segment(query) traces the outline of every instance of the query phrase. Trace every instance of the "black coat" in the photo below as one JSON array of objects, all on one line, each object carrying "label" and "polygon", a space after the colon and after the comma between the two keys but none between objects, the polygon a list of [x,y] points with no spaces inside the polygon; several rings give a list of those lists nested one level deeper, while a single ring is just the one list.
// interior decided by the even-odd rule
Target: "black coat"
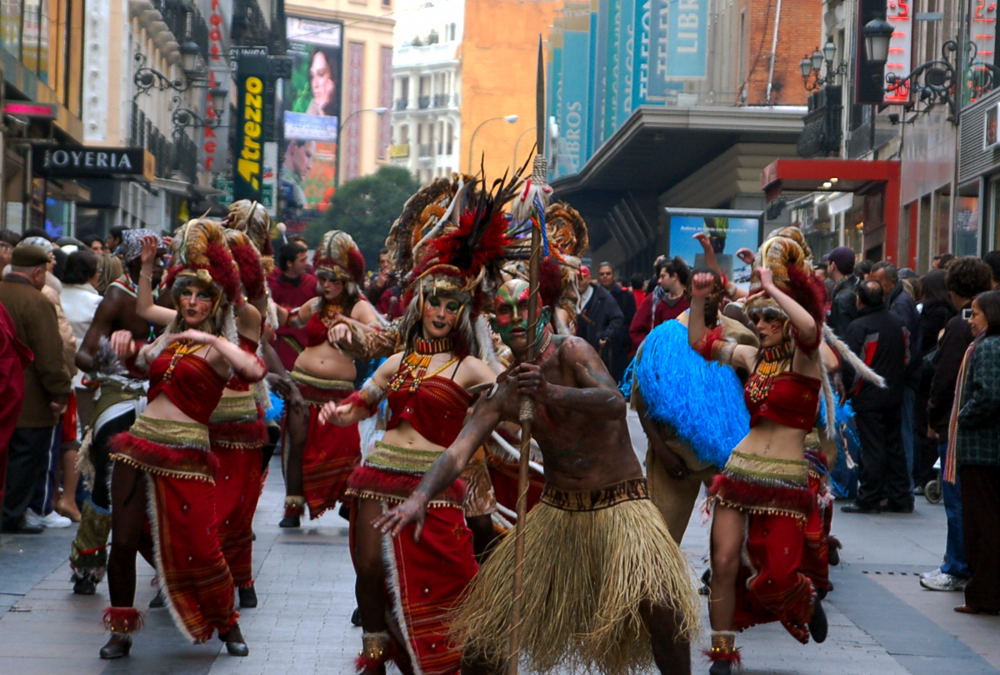
[{"label": "black coat", "polygon": [[878,374],[885,378],[887,389],[881,389],[855,375],[845,362],[845,374],[854,376],[853,383],[849,388],[852,404],[855,410],[877,410],[901,405],[906,367],[908,363],[908,350],[902,321],[883,307],[861,310],[858,317],[849,324],[844,339],[847,346]]},{"label": "black coat", "polygon": [[[577,316],[576,324],[576,334],[587,341],[601,356],[606,365],[610,366],[612,359],[614,342],[623,325],[623,314],[618,304],[608,291],[598,285],[592,285],[593,292],[587,304]],[[603,351],[599,344],[602,339],[607,341]]]},{"label": "black coat", "polygon": [[855,292],[858,284],[858,279],[852,275],[846,277],[839,282],[833,291],[828,325],[838,337],[845,339],[847,329],[849,325],[858,315]]}]

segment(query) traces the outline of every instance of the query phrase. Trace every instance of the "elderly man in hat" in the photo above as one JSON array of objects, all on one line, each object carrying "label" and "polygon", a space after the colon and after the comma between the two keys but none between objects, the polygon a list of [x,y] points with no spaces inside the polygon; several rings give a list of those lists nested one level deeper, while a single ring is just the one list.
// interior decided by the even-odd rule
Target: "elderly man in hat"
[{"label": "elderly man in hat", "polygon": [[10,270],[0,283],[0,302],[10,314],[18,340],[33,347],[34,359],[24,372],[24,403],[8,445],[8,468],[2,515],[3,532],[24,533],[39,533],[43,528],[25,526],[24,516],[33,492],[47,468],[47,450],[51,447],[56,425],[69,397],[71,381],[62,359],[62,347],[54,305],[44,300],[41,291],[46,279],[46,268],[51,259],[44,249],[24,244],[15,248],[12,254]]}]

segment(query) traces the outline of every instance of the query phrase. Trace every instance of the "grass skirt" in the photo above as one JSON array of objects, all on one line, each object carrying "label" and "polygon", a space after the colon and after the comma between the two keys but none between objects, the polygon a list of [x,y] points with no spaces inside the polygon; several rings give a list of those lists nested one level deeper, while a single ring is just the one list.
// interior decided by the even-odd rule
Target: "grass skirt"
[{"label": "grass skirt", "polygon": [[[620,673],[653,667],[650,635],[639,610],[644,601],[672,606],[682,624],[680,638],[690,640],[697,635],[699,610],[689,567],[669,533],[659,512],[650,500],[630,498],[598,510],[572,511],[551,506],[543,501],[528,513],[525,524],[525,546],[522,644],[532,670],[547,671],[561,665],[577,672]],[[496,547],[471,584],[451,624],[454,640],[463,646],[466,656],[501,664],[508,653],[511,635],[512,577],[514,566],[514,536],[507,536]]]}]

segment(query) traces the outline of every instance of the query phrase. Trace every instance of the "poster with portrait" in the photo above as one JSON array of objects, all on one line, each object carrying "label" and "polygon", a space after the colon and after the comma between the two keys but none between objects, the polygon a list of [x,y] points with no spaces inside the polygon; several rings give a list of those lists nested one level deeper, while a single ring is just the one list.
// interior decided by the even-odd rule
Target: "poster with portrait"
[{"label": "poster with portrait", "polygon": [[708,238],[719,266],[730,280],[743,288],[749,288],[752,269],[738,258],[736,254],[742,247],[756,252],[761,243],[763,227],[762,212],[754,211],[691,209],[667,207],[665,211],[668,219],[668,249],[670,257],[681,256],[690,267],[706,267],[704,247],[694,236],[703,232]]},{"label": "poster with portrait", "polygon": [[291,230],[299,229],[317,212],[327,208],[334,189],[340,116],[342,74],[343,22],[287,17],[286,30],[292,66],[291,77],[284,82],[283,128],[285,144],[281,150],[280,191],[284,218]]}]

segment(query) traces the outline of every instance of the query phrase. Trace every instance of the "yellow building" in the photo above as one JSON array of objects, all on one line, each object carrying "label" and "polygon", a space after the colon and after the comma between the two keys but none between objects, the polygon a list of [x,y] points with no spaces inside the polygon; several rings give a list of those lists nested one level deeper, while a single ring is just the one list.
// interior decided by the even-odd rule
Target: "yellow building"
[{"label": "yellow building", "polygon": [[[546,41],[557,10],[563,6],[563,0],[472,0],[465,4],[464,39],[459,53],[462,65],[461,122],[461,154],[464,170],[469,170],[470,158],[473,171],[477,171],[484,156],[486,176],[491,179],[502,175],[514,161],[520,166],[528,157],[535,139],[536,54],[539,34]],[[518,121],[509,122],[515,114]],[[519,157],[514,160],[515,149]]]}]

